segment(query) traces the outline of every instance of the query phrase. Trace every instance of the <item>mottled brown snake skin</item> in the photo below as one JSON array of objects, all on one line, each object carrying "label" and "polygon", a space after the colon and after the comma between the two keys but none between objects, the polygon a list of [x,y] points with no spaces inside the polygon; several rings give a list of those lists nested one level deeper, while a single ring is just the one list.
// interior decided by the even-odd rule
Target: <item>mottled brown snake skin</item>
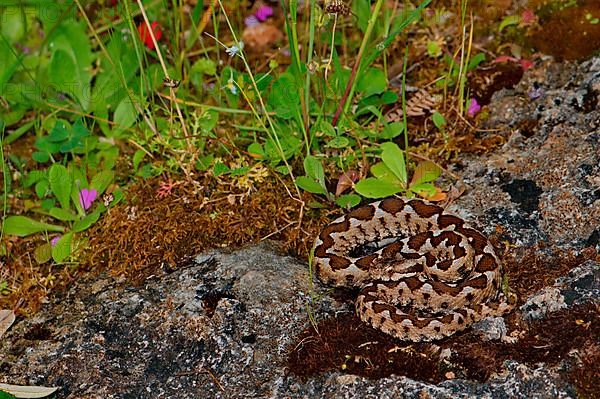
[{"label": "mottled brown snake skin", "polygon": [[329,285],[361,288],[356,303],[356,312],[361,319],[375,328],[402,340],[415,341],[431,341],[449,336],[488,316],[500,316],[510,311],[516,302],[514,295],[505,296],[502,292],[502,266],[487,238],[478,231],[470,227],[460,218],[445,212],[440,206],[418,199],[390,198],[360,207],[341,217],[325,227],[315,242],[314,253],[315,270],[320,280]]}]

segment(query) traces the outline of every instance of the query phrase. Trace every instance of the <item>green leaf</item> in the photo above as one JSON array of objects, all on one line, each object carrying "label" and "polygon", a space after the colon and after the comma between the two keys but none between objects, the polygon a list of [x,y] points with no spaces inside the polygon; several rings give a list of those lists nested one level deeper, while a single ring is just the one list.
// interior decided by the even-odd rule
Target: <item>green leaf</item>
[{"label": "green leaf", "polygon": [[213,175],[216,177],[223,174],[228,173],[230,172],[230,168],[228,166],[221,162],[217,162],[213,167]]},{"label": "green leaf", "polygon": [[396,186],[398,185],[389,184],[389,182],[374,178],[366,178],[356,183],[355,187],[355,191],[364,197],[369,198],[382,198],[390,196],[402,191],[402,187]]},{"label": "green leaf", "polygon": [[114,113],[113,120],[116,124],[115,129],[122,131],[132,126],[137,118],[137,111],[132,101],[129,97],[125,97],[117,106]]},{"label": "green leaf", "polygon": [[45,171],[39,170],[31,170],[26,176],[22,183],[24,187],[26,187],[27,188],[41,180],[46,178],[46,174]]},{"label": "green leaf", "polygon": [[404,130],[404,123],[400,122],[393,122],[388,124],[384,127],[384,128],[379,137],[383,139],[392,139],[396,137],[401,134]]},{"label": "green leaf", "polygon": [[477,54],[471,58],[467,66],[467,71],[470,71],[474,69],[486,59],[486,57],[484,53],[479,53]]},{"label": "green leaf", "polygon": [[276,167],[275,166],[274,170],[279,173],[283,175],[287,175],[290,174],[290,168],[286,165],[280,165]]},{"label": "green leaf", "polygon": [[410,191],[411,191],[417,194],[426,198],[428,198],[436,194],[437,190],[435,186],[431,183],[419,183],[410,186]]},{"label": "green leaf", "polygon": [[381,143],[382,152],[381,156],[382,160],[385,164],[394,174],[402,183],[403,186],[407,183],[407,176],[406,167],[404,159],[404,154],[395,143],[391,142]]},{"label": "green leaf", "polygon": [[101,212],[99,211],[95,211],[82,219],[74,223],[72,229],[73,232],[79,232],[83,231],[87,229],[92,225],[99,219]]},{"label": "green leaf", "polygon": [[15,399],[16,397],[2,390],[0,390],[0,399]]},{"label": "green leaf", "polygon": [[32,154],[32,159],[37,162],[40,163],[44,163],[48,162],[50,158],[48,153],[44,152],[37,151]]},{"label": "green leaf", "polygon": [[432,114],[432,120],[435,126],[441,131],[446,124],[446,121],[443,115],[440,113],[436,111]]},{"label": "green leaf", "polygon": [[49,82],[54,85],[59,91],[74,95],[72,89],[76,84],[73,80],[77,75],[76,65],[75,61],[71,56],[69,52],[59,49],[58,49],[53,52],[48,71],[49,78]]},{"label": "green leaf", "polygon": [[20,40],[25,34],[27,21],[26,20],[26,16],[34,10],[30,8],[25,9],[20,7],[9,6],[0,11],[0,18],[2,23],[0,25],[0,32],[5,39],[11,44],[13,44]]},{"label": "green leaf", "polygon": [[109,207],[113,207],[117,204],[122,200],[123,200],[124,196],[123,190],[122,190],[119,188],[118,188],[112,193],[113,197],[113,201],[110,203]]},{"label": "green leaf", "polygon": [[439,57],[442,53],[442,51],[437,41],[430,40],[427,44],[427,52],[430,57],[435,58]]},{"label": "green leaf", "polygon": [[53,127],[50,131],[47,137],[49,141],[54,142],[60,142],[65,140],[69,137],[69,133],[70,127],[65,121],[61,120],[57,120]]},{"label": "green leaf", "polygon": [[115,173],[111,170],[103,170],[95,175],[92,179],[90,184],[90,188],[96,189],[98,196],[102,194],[110,184],[113,181]]},{"label": "green leaf", "polygon": [[133,165],[133,169],[136,170],[138,169],[140,163],[143,159],[146,154],[146,152],[142,150],[137,150],[134,154],[132,159]]},{"label": "green leaf", "polygon": [[417,166],[414,171],[410,186],[412,186],[423,183],[435,181],[441,174],[441,168],[432,162],[430,161],[421,161]]},{"label": "green leaf", "polygon": [[91,49],[89,37],[83,24],[72,18],[63,20],[57,26],[56,21],[48,22],[52,24],[52,28],[45,26],[50,33],[48,37],[48,47],[52,52],[52,56],[48,70],[49,81],[60,91],[68,93],[77,101],[83,110],[88,110],[91,100],[90,90],[92,77],[91,68],[94,58]]},{"label": "green leaf", "polygon": [[368,21],[371,14],[371,3],[367,0],[357,0],[352,2],[352,9],[353,13],[357,16],[357,24],[360,30],[364,33],[366,30],[368,25]]},{"label": "green leaf", "polygon": [[270,94],[268,98],[268,103],[272,110],[273,109],[277,116],[283,119],[290,119],[295,116],[300,115],[300,91],[293,76],[289,73],[286,72],[279,77],[272,85]]},{"label": "green leaf", "polygon": [[199,88],[202,86],[202,80],[204,74],[214,76],[217,70],[216,68],[216,64],[213,60],[206,58],[200,58],[191,66],[189,77],[191,82],[194,87]]},{"label": "green leaf", "polygon": [[49,182],[46,178],[42,180],[38,181],[35,186],[35,190],[36,194],[40,199],[44,198],[49,191],[50,187]]},{"label": "green leaf", "polygon": [[52,258],[52,247],[50,243],[44,243],[36,248],[34,251],[34,258],[39,265],[48,261]]},{"label": "green leaf", "polygon": [[214,154],[210,154],[202,157],[199,157],[196,163],[196,169],[199,171],[205,171],[209,169],[212,164],[214,160]]},{"label": "green leaf", "polygon": [[521,17],[518,15],[511,15],[506,17],[501,21],[501,22],[499,26],[498,32],[502,32],[503,29],[507,27],[512,25],[516,25],[521,21]]},{"label": "green leaf", "polygon": [[307,176],[315,180],[323,186],[325,181],[324,174],[324,170],[320,160],[313,156],[309,155],[304,158],[304,169]]},{"label": "green leaf", "polygon": [[362,93],[363,96],[366,97],[384,92],[387,87],[387,79],[384,72],[377,68],[368,68],[361,76],[358,80],[356,86],[356,90]]},{"label": "green leaf", "polygon": [[265,157],[264,150],[261,144],[256,142],[252,142],[248,147],[247,150],[251,157],[259,159],[261,159]]},{"label": "green leaf", "polygon": [[3,226],[3,233],[9,235],[14,235],[22,237],[30,235],[35,233],[48,231],[63,232],[65,227],[40,222],[24,216],[10,216],[5,219]]},{"label": "green leaf", "polygon": [[331,148],[339,149],[346,148],[348,147],[350,143],[349,139],[343,136],[338,136],[334,138],[327,142],[326,147]]},{"label": "green leaf", "polygon": [[393,172],[382,162],[375,164],[369,169],[374,177],[382,182],[391,186],[396,186],[402,188],[404,187],[403,183],[399,180]]},{"label": "green leaf", "polygon": [[62,208],[58,208],[54,207],[50,209],[49,214],[54,218],[63,221],[73,221],[77,219],[77,215],[74,214],[70,211]]},{"label": "green leaf", "polygon": [[402,184],[399,180],[394,174],[389,167],[387,167],[383,162],[379,162],[371,166],[370,171],[373,176],[378,179],[387,179],[391,182],[395,182],[397,184]]},{"label": "green leaf", "polygon": [[201,129],[206,132],[212,131],[216,126],[218,122],[218,112],[214,110],[205,110],[198,119],[198,122]]},{"label": "green leaf", "polygon": [[58,164],[53,164],[49,169],[48,173],[49,177],[50,187],[53,193],[56,197],[64,210],[69,208],[69,200],[71,192],[72,182],[71,177],[68,172],[66,168],[62,165]]},{"label": "green leaf", "polygon": [[311,193],[318,194],[327,195],[327,190],[323,186],[313,179],[307,176],[300,176],[296,178],[296,183],[298,186],[300,188]]},{"label": "green leaf", "polygon": [[30,130],[34,125],[36,121],[31,121],[22,125],[7,136],[4,141],[5,144],[10,144],[15,141]]},{"label": "green leaf", "polygon": [[[139,66],[137,57],[132,45],[131,36],[122,34],[116,31],[111,36],[110,40],[106,46],[107,53],[99,52],[100,65],[111,66],[100,70],[96,76],[93,91],[93,97],[92,107],[94,115],[107,119],[109,110],[114,111],[123,98],[128,97],[128,93],[127,88],[137,87],[140,84],[135,80]],[[100,126],[107,136],[111,137],[113,133],[106,123],[98,121]],[[114,68],[110,65],[115,64]]]},{"label": "green leaf", "polygon": [[55,262],[59,263],[66,259],[71,253],[72,244],[73,232],[68,232],[61,237],[52,248],[52,257]]},{"label": "green leaf", "polygon": [[349,209],[359,204],[361,200],[361,197],[355,194],[345,194],[347,195],[343,195],[336,199],[336,204],[341,207],[345,209]]}]

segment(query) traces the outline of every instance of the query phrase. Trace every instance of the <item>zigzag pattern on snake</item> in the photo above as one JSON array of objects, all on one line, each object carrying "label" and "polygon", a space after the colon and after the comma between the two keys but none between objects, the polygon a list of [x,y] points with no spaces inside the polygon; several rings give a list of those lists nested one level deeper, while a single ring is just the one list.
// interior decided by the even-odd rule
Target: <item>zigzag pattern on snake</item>
[{"label": "zigzag pattern on snake", "polygon": [[325,227],[315,242],[314,261],[317,275],[321,281],[336,286],[361,288],[356,303],[356,311],[361,320],[382,331],[400,339],[418,342],[436,340],[449,336],[488,316],[497,316],[510,312],[517,298],[513,295],[505,296],[502,292],[502,266],[487,238],[460,218],[445,212],[442,207],[423,200],[400,198],[389,198],[360,207],[341,217]]}]

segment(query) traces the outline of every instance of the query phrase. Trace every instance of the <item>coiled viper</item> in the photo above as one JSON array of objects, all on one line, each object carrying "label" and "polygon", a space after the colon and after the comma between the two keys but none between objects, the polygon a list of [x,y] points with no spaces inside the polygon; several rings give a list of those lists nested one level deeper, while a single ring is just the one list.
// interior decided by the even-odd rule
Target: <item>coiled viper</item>
[{"label": "coiled viper", "polygon": [[399,339],[413,341],[431,341],[449,336],[488,316],[502,315],[513,308],[516,297],[504,295],[501,290],[502,280],[502,266],[487,238],[466,224],[463,219],[445,212],[440,206],[418,199],[390,198],[360,207],[341,217],[325,227],[315,242],[314,260],[317,276],[325,283],[337,286],[358,287],[360,292],[356,301],[356,311],[361,319],[376,328]]}]

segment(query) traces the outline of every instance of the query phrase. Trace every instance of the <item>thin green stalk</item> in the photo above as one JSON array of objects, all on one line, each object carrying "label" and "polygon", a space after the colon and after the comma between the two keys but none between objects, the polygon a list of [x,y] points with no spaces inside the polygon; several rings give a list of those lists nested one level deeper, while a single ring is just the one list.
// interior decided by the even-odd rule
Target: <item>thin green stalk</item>
[{"label": "thin green stalk", "polygon": [[[404,129],[404,138],[405,150],[404,148],[405,154],[405,160],[408,161],[409,151],[407,124],[406,98],[406,75],[408,59],[408,47],[405,47],[405,52],[403,66],[402,86],[401,90],[402,96],[402,106]],[[405,162],[405,167],[406,169],[407,162]],[[406,170],[405,173],[406,176]]]},{"label": "thin green stalk", "polygon": [[[2,224],[0,230],[0,244],[1,246],[3,236],[4,228],[4,222],[6,218],[8,202],[8,198],[9,180],[10,176],[8,168],[5,162],[3,149],[4,143],[5,125],[3,121],[0,121],[0,161],[2,166],[3,184],[3,199],[2,220]],[[2,248],[0,248],[0,253],[2,252]]]},{"label": "thin green stalk", "polygon": [[356,84],[356,78],[363,68],[371,64],[385,49],[402,30],[412,22],[420,17],[421,12],[432,0],[425,0],[414,10],[410,13],[406,20],[403,21],[396,30],[375,47],[375,49],[364,61],[362,58],[383,2],[382,0],[378,0],[368,22],[367,28],[357,56],[356,62],[352,70],[351,75],[340,103],[332,121],[334,127],[337,123],[341,113],[347,114],[351,104]]},{"label": "thin green stalk", "polygon": [[351,77],[352,81],[347,83],[351,84],[349,93],[343,109],[346,115],[351,104],[357,81],[356,77],[361,71],[360,66],[364,52],[368,44],[378,16],[384,1],[382,0],[378,0],[375,6],[370,18],[368,22],[367,28],[360,47],[356,62],[358,64],[357,68],[357,72],[355,76]]},{"label": "thin green stalk", "polygon": [[[311,65],[313,57],[314,44],[315,28],[316,0],[310,0],[309,35],[308,49],[307,60],[307,65]],[[309,124],[310,104],[311,80],[311,74],[307,72],[305,80],[304,97],[304,102],[307,108],[305,114],[305,125],[308,130],[310,130]],[[310,155],[310,149],[312,142],[312,137],[308,133],[307,151],[307,155]]]},{"label": "thin green stalk", "polygon": [[297,0],[291,0],[289,4],[290,5],[289,16],[290,19],[288,21],[287,12],[286,1],[282,1],[281,3],[283,11],[286,16],[286,29],[288,34],[289,40],[290,51],[292,52],[292,60],[299,74],[301,69],[300,62],[300,58],[298,42],[297,29]]},{"label": "thin green stalk", "polygon": [[[288,34],[290,50],[292,53],[292,64],[294,67],[293,74],[297,82],[301,81],[302,70],[301,66],[299,48],[297,30],[297,0],[290,0],[290,6],[289,19],[284,0],[282,3],[283,10],[286,16],[286,30]],[[300,96],[301,110],[300,114],[294,115],[295,120],[299,125],[303,133],[307,156],[310,152],[308,134],[308,119],[306,116],[308,112],[308,104],[305,100],[305,96]]]},{"label": "thin green stalk", "polygon": [[[244,54],[243,49],[239,49],[239,55],[243,62],[257,97],[259,101],[262,113],[267,120],[270,134],[269,135],[274,141],[282,160],[287,168],[294,183],[298,198],[301,198],[300,190],[296,184],[294,175],[291,167],[287,161],[284,151],[276,131],[275,130],[275,125],[269,114],[251,69]],[[258,122],[266,129],[268,128],[264,123],[259,113],[256,109],[253,104],[245,94],[243,90],[240,90],[244,96],[254,115]],[[226,22],[233,37],[235,42],[239,43],[237,37],[223,6],[221,0],[218,0]]]},{"label": "thin green stalk", "polygon": [[468,54],[465,54],[466,27],[465,23],[466,13],[467,4],[468,0],[461,0],[461,19],[462,33],[460,53],[461,54],[460,59],[457,87],[459,100],[458,106],[459,112],[462,116],[463,113],[464,105],[463,96],[464,98],[464,91],[466,80],[466,72],[465,63],[468,62]]}]

